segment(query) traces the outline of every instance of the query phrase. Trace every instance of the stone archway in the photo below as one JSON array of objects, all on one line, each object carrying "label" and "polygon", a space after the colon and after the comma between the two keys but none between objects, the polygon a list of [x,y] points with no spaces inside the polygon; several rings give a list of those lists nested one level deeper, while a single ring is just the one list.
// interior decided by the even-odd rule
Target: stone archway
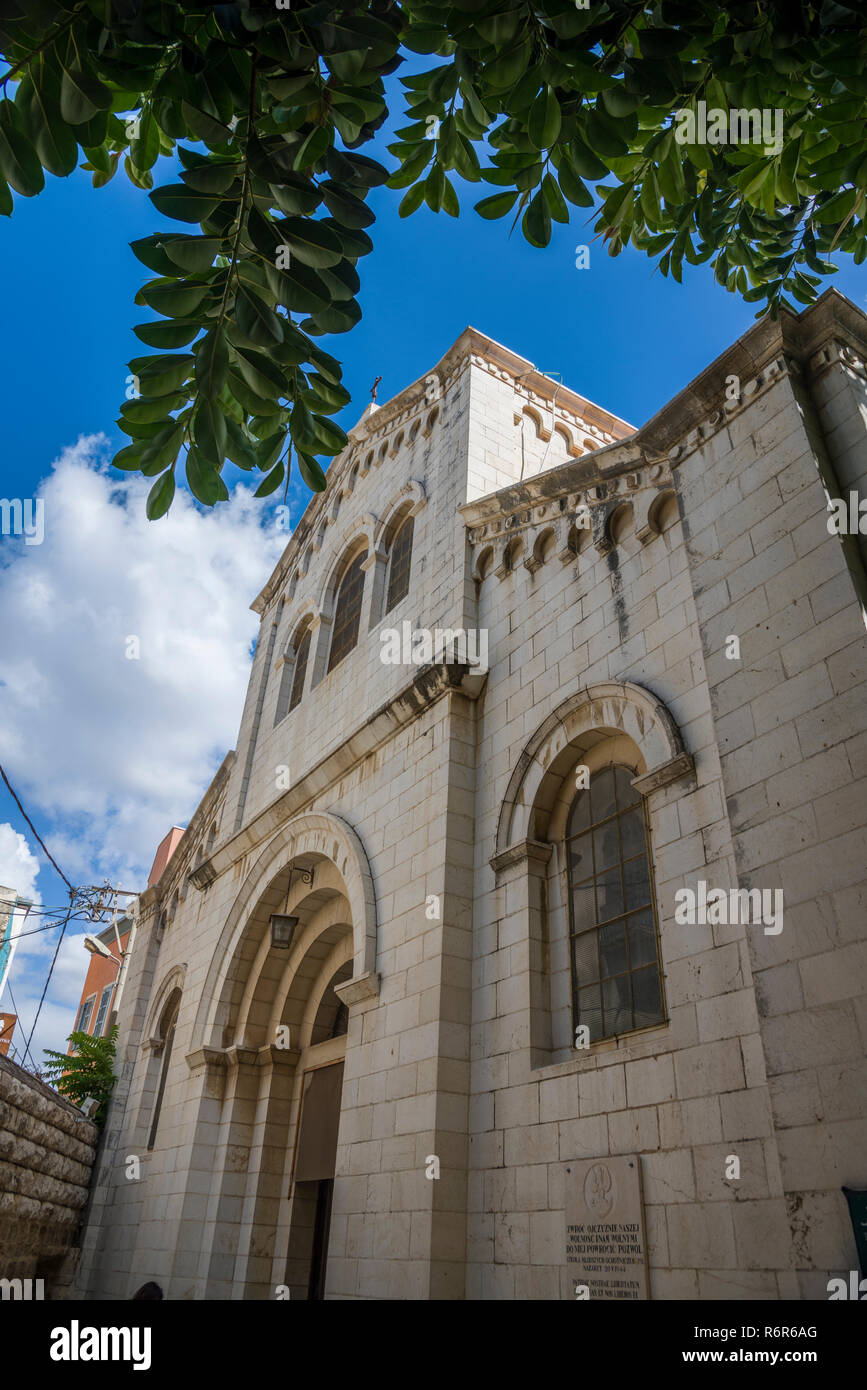
[{"label": "stone archway", "polygon": [[496,841],[495,858],[528,841],[545,841],[547,822],[565,771],[574,759],[575,752],[601,738],[624,733],[638,748],[648,791],[685,775],[692,767],[692,758],[685,752],[678,729],[668,710],[650,691],[634,683],[607,682],[587,686],[565,700],[545,720],[526,745],[512,773],[500,811]]},{"label": "stone archway", "polygon": [[577,691],[554,710],[530,738],[512,772],[500,810],[495,852],[489,861],[510,913],[526,925],[531,965],[528,975],[529,1040],[534,1067],[568,1060],[571,1054],[571,999],[569,995],[567,882],[563,838],[565,815],[574,795],[574,772],[578,765],[593,769],[615,760],[635,773],[632,784],[648,802],[656,790],[692,776],[693,761],[667,708],[650,692],[637,684],[606,682]]},{"label": "stone archway", "polygon": [[[192,1037],[201,1044],[186,1057],[192,1071],[205,1075],[200,1119],[202,1144],[210,1143],[212,1163],[199,1269],[205,1298],[274,1298],[276,1286],[283,1283],[293,1226],[303,1219],[303,1203],[294,1203],[292,1164],[305,1073],[318,1066],[343,1062],[346,1034],[317,1041],[312,1032],[324,994],[331,986],[335,998],[347,1007],[376,993],[376,915],[372,879],[360,840],[345,822],[328,813],[312,813],[291,820],[259,855],[227,918],[205,979]],[[298,918],[289,948],[272,945],[269,918],[275,911]]]}]

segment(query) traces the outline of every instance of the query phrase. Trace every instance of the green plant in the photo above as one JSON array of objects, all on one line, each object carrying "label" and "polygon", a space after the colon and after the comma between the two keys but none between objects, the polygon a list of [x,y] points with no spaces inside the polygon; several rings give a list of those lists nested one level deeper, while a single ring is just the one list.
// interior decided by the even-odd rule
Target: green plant
[{"label": "green plant", "polygon": [[79,1106],[90,1096],[100,1103],[93,1117],[97,1125],[104,1123],[110,1096],[115,1080],[113,1069],[118,1031],[117,1025],[113,1025],[104,1036],[96,1037],[82,1031],[72,1031],[67,1040],[74,1049],[70,1055],[50,1049],[43,1049],[48,1060],[45,1066],[45,1078],[56,1090]]},{"label": "green plant", "polygon": [[[98,188],[122,166],[162,215],[192,230],[160,230],[131,246],[152,275],[135,299],[164,317],[134,330],[153,352],[130,361],[133,395],[121,407],[120,427],[132,441],[115,456],[115,466],[154,478],[146,509],[153,519],[170,508],[180,457],[191,491],[206,505],[226,498],[225,461],[262,477],[256,495],[267,496],[284,483],[293,446],[302,478],[314,490],[326,487],[320,459],[341,451],[347,436],[329,417],[349,401],[338,362],[313,339],[350,330],[360,319],[358,261],[371,250],[369,190],[385,182],[402,192],[401,217],[422,206],[457,217],[461,207],[454,179],[495,189],[474,206],[488,220],[513,214],[531,245],[546,246],[554,222],[569,222],[572,207],[596,210],[595,229],[613,256],[632,243],[679,282],[684,262],[710,262],[720,283],[770,312],[813,300],[835,249],[867,257],[867,23],[857,0],[815,0],[801,4],[705,0],[383,0],[337,4],[311,0],[248,0],[212,5],[143,0],[6,0],[0,11],[0,47],[8,63],[0,109],[0,212],[12,212],[12,193],[38,195],[45,176],[71,174],[81,152]],[[408,121],[388,148],[400,163],[392,173],[356,149],[372,139],[388,115],[386,81],[409,53],[433,55],[430,70],[403,79]],[[781,116],[779,138],[680,139],[701,123],[703,111]],[[157,160],[174,153],[182,164],[179,181],[153,188]]]}]

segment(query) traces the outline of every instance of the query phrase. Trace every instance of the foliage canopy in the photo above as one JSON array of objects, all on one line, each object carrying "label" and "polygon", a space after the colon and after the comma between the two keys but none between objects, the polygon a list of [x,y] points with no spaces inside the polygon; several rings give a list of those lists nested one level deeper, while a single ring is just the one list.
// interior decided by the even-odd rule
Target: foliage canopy
[{"label": "foliage canopy", "polygon": [[[222,474],[226,460],[257,476],[256,496],[272,494],[287,478],[291,451],[309,488],[325,488],[322,463],[345,447],[346,435],[330,417],[349,402],[338,363],[315,340],[350,330],[360,320],[358,262],[371,251],[369,191],[383,182],[401,191],[402,218],[422,207],[458,216],[458,181],[479,185],[475,210],[487,220],[513,215],[528,242],[542,248],[573,209],[596,209],[595,230],[615,256],[629,243],[655,258],[662,273],[680,282],[683,262],[709,262],[718,282],[769,312],[812,302],[836,248],[862,262],[867,254],[867,29],[860,0],[769,0],[720,6],[716,0],[428,0],[372,0],[371,4],[260,0],[213,5],[137,0],[0,0],[0,48],[8,65],[0,108],[0,212],[44,188],[44,173],[68,176],[82,157],[98,188],[122,168],[173,225],[131,244],[150,276],[135,301],[162,316],[133,330],[149,351],[129,362],[136,393],[121,406],[119,424],[131,441],[114,457],[116,467],[153,477],[147,515],[159,517],[170,507],[180,458],[192,493],[208,506],[229,496]],[[684,112],[702,120],[714,112],[780,113],[780,140],[682,141]],[[399,164],[392,172],[361,152],[389,116],[385,82],[410,53],[432,55],[428,71],[402,79],[407,121],[388,148]],[[179,180],[154,187],[154,171],[162,155],[180,160]]]}]

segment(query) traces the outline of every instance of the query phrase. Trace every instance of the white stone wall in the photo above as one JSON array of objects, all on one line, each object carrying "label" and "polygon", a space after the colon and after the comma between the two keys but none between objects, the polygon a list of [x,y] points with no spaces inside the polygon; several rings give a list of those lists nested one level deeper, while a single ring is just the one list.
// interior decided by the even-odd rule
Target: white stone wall
[{"label": "white stone wall", "polygon": [[[796,370],[797,344],[769,345],[758,327],[742,353],[767,365],[727,415],[704,377],[639,434],[469,330],[434,371],[443,388],[433,405],[422,382],[362,421],[257,603],[263,622],[235,756],[218,776],[157,889],[147,894],[120,1021],[122,1069],[88,1230],[82,1290],[122,1298],[150,1278],[176,1297],[274,1297],[294,1214],[288,1188],[298,1106],[296,1063],[273,1054],[266,999],[243,1037],[202,1022],[220,969],[279,985],[280,964],[228,932],[285,863],[268,850],[323,813],[355,831],[374,891],[377,980],[351,997],[328,1270],[329,1298],[573,1298],[565,1257],[565,1167],[571,1159],[640,1153],[653,1298],[824,1297],[828,1273],[856,1267],[840,1183],[863,1186],[862,1000],[865,658],[851,554],[827,530],[817,451],[854,487],[864,448],[863,376],[833,358],[805,381]],[[666,1021],[652,1030],[572,1048],[561,831],[577,764],[626,761],[644,782],[666,998]],[[485,681],[382,664],[380,632],[402,624],[486,629],[490,668]],[[786,925],[777,937],[755,925],[683,926],[674,921],[675,892],[703,877],[714,887],[783,887]],[[326,675],[330,582],[345,550],[363,536],[371,553],[358,646]],[[387,520],[408,497],[416,509],[410,593],[390,615],[381,614]],[[302,704],[275,725],[283,650],[305,614],[317,620]],[[159,1020],[174,987],[183,990],[156,1147],[145,1151],[160,1065]],[[324,831],[318,841],[324,898],[334,894],[352,910],[356,980],[363,974],[357,903]],[[589,530],[570,530],[580,503],[593,513]],[[141,1179],[123,1176],[128,1154],[142,1157]],[[728,635],[740,637],[740,660],[723,655]],[[424,1177],[429,1155],[440,1158],[441,1179]],[[740,1180],[724,1178],[730,1154],[741,1162]]]}]

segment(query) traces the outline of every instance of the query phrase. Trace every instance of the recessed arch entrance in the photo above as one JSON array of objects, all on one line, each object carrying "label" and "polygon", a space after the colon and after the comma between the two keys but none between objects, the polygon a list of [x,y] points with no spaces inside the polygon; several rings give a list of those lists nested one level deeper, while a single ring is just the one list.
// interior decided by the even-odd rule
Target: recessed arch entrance
[{"label": "recessed arch entrance", "polygon": [[[274,1298],[283,1285],[294,1299],[323,1297],[327,1286],[327,1255],[331,1201],[338,1178],[336,1158],[345,1054],[361,1023],[352,1006],[377,993],[375,900],[369,866],[358,836],[339,817],[323,813],[298,817],[281,829],[252,866],[230,912],[207,974],[193,1036],[200,1045],[186,1058],[193,1071],[203,1071],[202,1142],[214,1156],[200,1269],[206,1298]],[[289,945],[272,936],[271,914],[292,918]]]}]

